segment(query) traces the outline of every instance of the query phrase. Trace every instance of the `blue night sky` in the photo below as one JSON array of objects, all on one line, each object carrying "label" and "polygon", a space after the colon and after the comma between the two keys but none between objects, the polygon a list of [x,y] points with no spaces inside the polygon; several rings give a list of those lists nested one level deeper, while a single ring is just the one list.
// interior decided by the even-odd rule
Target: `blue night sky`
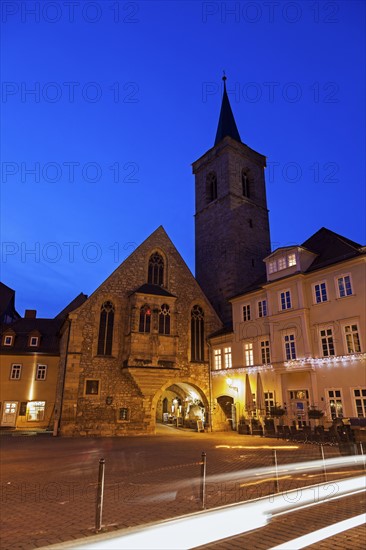
[{"label": "blue night sky", "polygon": [[1,227],[2,246],[1,280],[16,291],[16,307],[22,315],[25,308],[37,309],[39,317],[54,316],[80,292],[91,294],[106,278],[157,226],[162,225],[194,273],[194,182],[190,164],[213,146],[221,104],[223,68],[226,72],[228,92],[242,141],[267,157],[267,193],[273,247],[302,242],[323,226],[358,242],[365,243],[365,3],[361,1],[228,2],[172,1],[1,1],[2,34]]}]

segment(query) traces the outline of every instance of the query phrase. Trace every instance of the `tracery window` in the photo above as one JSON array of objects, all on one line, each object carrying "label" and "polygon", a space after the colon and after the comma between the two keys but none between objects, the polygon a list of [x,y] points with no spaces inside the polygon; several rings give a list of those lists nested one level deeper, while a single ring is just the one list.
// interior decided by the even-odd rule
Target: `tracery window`
[{"label": "tracery window", "polygon": [[198,305],[194,305],[191,311],[191,361],[204,361],[204,313],[202,308]]},{"label": "tracery window", "polygon": [[149,305],[145,304],[140,309],[139,328],[139,332],[146,333],[150,333],[151,325],[151,309]]},{"label": "tracery window", "polygon": [[159,314],[159,334],[163,334],[168,335],[170,334],[170,310],[169,305],[165,304],[164,303],[161,307]]},{"label": "tracery window", "polygon": [[148,273],[148,283],[162,286],[164,282],[164,261],[162,256],[158,252],[154,252],[149,258]]},{"label": "tracery window", "polygon": [[114,306],[111,301],[106,301],[101,308],[99,330],[98,342],[98,346],[97,355],[111,355],[112,351],[113,332],[114,324]]}]

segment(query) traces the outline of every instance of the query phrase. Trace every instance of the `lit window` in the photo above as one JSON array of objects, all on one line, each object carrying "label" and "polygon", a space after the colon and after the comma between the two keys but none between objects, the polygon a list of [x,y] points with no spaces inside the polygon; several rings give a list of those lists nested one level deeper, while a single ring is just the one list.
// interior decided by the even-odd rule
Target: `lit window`
[{"label": "lit window", "polygon": [[346,345],[347,353],[357,353],[361,352],[359,333],[357,324],[351,324],[344,327],[345,336],[346,340]]},{"label": "lit window", "polygon": [[160,311],[159,316],[159,334],[163,334],[168,335],[170,334],[170,310],[169,305],[165,304],[163,304]]},{"label": "lit window", "polygon": [[287,258],[289,267],[297,265],[296,264],[296,257],[295,253],[290,253]]},{"label": "lit window", "polygon": [[265,406],[266,410],[266,413],[269,417],[272,408],[276,407],[275,406],[274,392],[270,391],[264,393]]},{"label": "lit window", "polygon": [[243,321],[249,321],[251,318],[251,309],[249,304],[243,306]]},{"label": "lit window", "polygon": [[37,365],[36,376],[36,380],[37,380],[41,381],[46,379],[47,371],[47,365]]},{"label": "lit window", "polygon": [[215,349],[214,352],[214,369],[216,370],[220,370],[222,367],[222,353],[221,349]]},{"label": "lit window", "polygon": [[8,335],[4,336],[4,338],[3,345],[6,346],[12,346],[13,344],[13,336],[9,335]]},{"label": "lit window", "polygon": [[27,403],[27,421],[43,421],[44,419],[45,407],[45,401],[31,401]]},{"label": "lit window", "polygon": [[366,417],[366,388],[363,388],[359,389],[354,389],[354,401],[357,417]]},{"label": "lit window", "polygon": [[263,300],[258,302],[258,315],[259,317],[263,317],[267,316],[267,301],[265,300]]},{"label": "lit window", "polygon": [[314,291],[315,303],[317,303],[326,302],[328,298],[327,297],[327,290],[325,281],[314,285]]},{"label": "lit window", "polygon": [[270,362],[270,349],[269,340],[263,340],[265,341],[261,341],[261,354],[262,364],[269,364]]},{"label": "lit window", "polygon": [[278,270],[282,270],[286,268],[287,266],[286,262],[286,258],[284,257],[280,257],[278,260]]},{"label": "lit window", "polygon": [[245,366],[253,366],[254,364],[253,344],[254,343],[249,342],[244,344]]},{"label": "lit window", "polygon": [[148,272],[148,283],[157,285],[162,286],[164,283],[164,261],[162,256],[157,252],[156,252],[151,255],[149,259]]},{"label": "lit window", "polygon": [[204,310],[198,305],[194,305],[191,311],[191,361],[199,362],[204,361]]},{"label": "lit window", "polygon": [[103,303],[101,308],[99,328],[98,344],[97,355],[111,355],[112,351],[113,332],[114,324],[114,308],[113,304],[109,301]]},{"label": "lit window", "polygon": [[296,358],[295,334],[291,334],[289,335],[285,335],[284,339],[285,345],[285,352],[286,360],[295,360]]},{"label": "lit window", "polygon": [[272,260],[274,261],[270,261],[268,265],[268,271],[270,274],[276,272],[277,270],[277,264],[276,260]]},{"label": "lit window", "polygon": [[280,296],[281,302],[281,310],[284,310],[289,309],[292,307],[291,300],[291,294],[289,290],[286,291],[282,292],[281,292]]},{"label": "lit window", "polygon": [[29,346],[30,345],[32,347],[36,347],[38,346],[39,338],[34,336],[30,338]]},{"label": "lit window", "polygon": [[322,352],[323,357],[335,356],[334,344],[332,330],[331,328],[327,329],[320,330],[320,336],[321,340]]},{"label": "lit window", "polygon": [[99,391],[99,380],[97,380],[87,379],[85,382],[85,395],[98,395]]},{"label": "lit window", "polygon": [[341,390],[328,390],[328,395],[330,415],[333,421],[336,418],[342,418],[343,416],[343,407],[341,394]]},{"label": "lit window", "polygon": [[13,380],[20,380],[21,376],[22,365],[18,364],[13,364],[11,367],[10,375],[10,379]]},{"label": "lit window", "polygon": [[352,287],[350,275],[344,275],[346,276],[342,276],[337,279],[338,285],[338,289],[339,297],[343,297],[348,296],[353,294],[352,289]]},{"label": "lit window", "polygon": [[231,347],[228,347],[224,348],[224,363],[225,369],[233,367],[232,366],[232,354]]},{"label": "lit window", "polygon": [[151,325],[151,309],[149,305],[146,304],[140,308],[139,328],[139,332],[144,333],[150,333]]}]

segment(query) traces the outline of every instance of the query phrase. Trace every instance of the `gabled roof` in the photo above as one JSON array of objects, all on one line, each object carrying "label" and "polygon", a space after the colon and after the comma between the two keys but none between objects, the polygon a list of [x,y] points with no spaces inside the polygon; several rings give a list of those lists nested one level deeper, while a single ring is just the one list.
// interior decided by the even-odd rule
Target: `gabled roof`
[{"label": "gabled roof", "polygon": [[72,300],[64,309],[55,316],[55,319],[65,319],[69,313],[76,309],[81,305],[87,300],[88,296],[82,293],[80,293],[77,297]]},{"label": "gabled roof", "polygon": [[227,93],[226,86],[226,76],[223,77],[224,86],[224,90],[223,95],[218,126],[214,145],[217,145],[224,137],[229,136],[235,140],[241,142],[239,131],[238,131],[234,117],[229,100]]}]

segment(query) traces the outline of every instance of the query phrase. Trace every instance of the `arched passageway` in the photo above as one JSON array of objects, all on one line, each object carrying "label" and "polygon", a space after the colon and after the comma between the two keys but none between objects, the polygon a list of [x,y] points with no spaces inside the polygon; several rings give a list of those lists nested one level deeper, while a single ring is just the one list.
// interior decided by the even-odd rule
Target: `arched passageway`
[{"label": "arched passageway", "polygon": [[155,397],[156,403],[156,423],[161,423],[180,428],[199,430],[203,429],[208,426],[209,411],[207,398],[202,390],[196,386],[186,382],[174,382],[161,389]]}]

